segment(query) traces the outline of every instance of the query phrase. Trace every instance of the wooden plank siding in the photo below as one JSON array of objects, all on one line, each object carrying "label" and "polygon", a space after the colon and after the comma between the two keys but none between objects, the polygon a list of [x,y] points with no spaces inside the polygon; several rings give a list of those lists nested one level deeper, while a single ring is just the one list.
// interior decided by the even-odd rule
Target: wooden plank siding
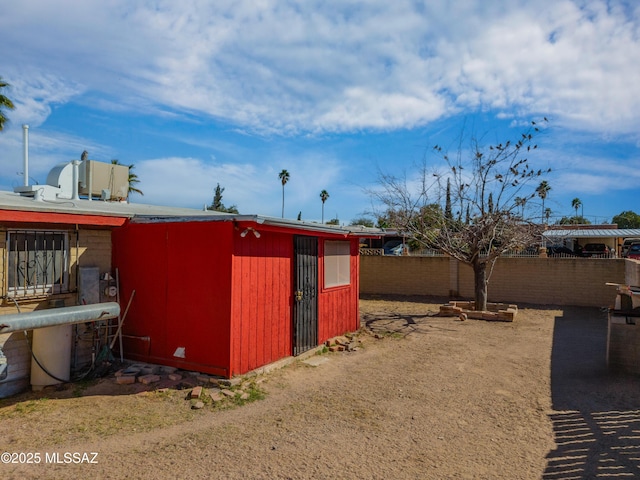
[{"label": "wooden plank siding", "polygon": [[291,355],[291,324],[292,266],[293,244],[291,235],[265,231],[258,240],[250,232],[244,239],[236,231],[233,260],[231,333],[232,351],[232,374],[244,373],[287,356]]},{"label": "wooden plank siding", "polygon": [[359,282],[359,270],[358,239],[352,239],[350,249],[350,285],[328,288],[324,288],[324,242],[320,241],[319,282],[318,313],[319,320],[318,327],[318,344],[322,343],[328,339],[349,332],[356,331],[359,327],[359,309],[358,304]]},{"label": "wooden plank siding", "polygon": [[[178,222],[174,223],[138,224],[133,223],[114,231],[114,265],[120,269],[121,290],[127,294],[136,289],[136,294],[123,328],[125,336],[125,356],[133,359],[157,363],[219,375],[228,375],[230,348],[229,319],[230,315],[231,263],[230,257],[232,224],[225,222]],[[177,348],[185,348],[185,358],[174,357]]]}]

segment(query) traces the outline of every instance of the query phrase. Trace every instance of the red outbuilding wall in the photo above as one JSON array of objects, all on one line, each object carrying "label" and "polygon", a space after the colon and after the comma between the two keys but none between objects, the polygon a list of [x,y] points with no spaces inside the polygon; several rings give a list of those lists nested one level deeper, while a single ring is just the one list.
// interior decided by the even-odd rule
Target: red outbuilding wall
[{"label": "red outbuilding wall", "polygon": [[[202,221],[183,221],[163,223],[130,223],[113,231],[113,265],[119,269],[123,306],[135,289],[136,293],[124,323],[124,355],[128,358],[231,377],[245,373],[293,354],[294,236],[305,232],[247,222]],[[359,328],[358,298],[359,284],[358,239],[350,239],[350,284],[331,288],[324,288],[324,239],[347,240],[343,235],[307,234],[318,238],[318,268],[317,305],[318,343]],[[179,358],[174,355],[177,348],[185,348],[185,358]],[[260,230],[257,237],[250,228]]]},{"label": "red outbuilding wall", "polygon": [[320,320],[318,326],[318,338],[319,344],[333,337],[358,330],[360,324],[359,313],[359,239],[351,239],[350,277],[351,281],[350,285],[328,288],[324,288],[324,241],[320,241],[319,250],[320,254],[319,263],[319,289],[318,316]]},{"label": "red outbuilding wall", "polygon": [[233,275],[231,344],[232,374],[241,374],[285,357],[292,355],[292,322],[291,317],[293,288],[292,279],[293,238],[290,234],[261,230],[260,239],[251,234],[243,238],[236,236],[233,263]]},{"label": "red outbuilding wall", "polygon": [[[132,359],[158,363],[225,376],[229,374],[230,343],[231,254],[233,225],[229,222],[180,222],[176,223],[131,223],[113,231],[113,266],[119,270],[121,290],[124,304],[135,289],[135,296],[123,325],[125,357]],[[174,357],[177,348],[185,348],[185,358]]]}]

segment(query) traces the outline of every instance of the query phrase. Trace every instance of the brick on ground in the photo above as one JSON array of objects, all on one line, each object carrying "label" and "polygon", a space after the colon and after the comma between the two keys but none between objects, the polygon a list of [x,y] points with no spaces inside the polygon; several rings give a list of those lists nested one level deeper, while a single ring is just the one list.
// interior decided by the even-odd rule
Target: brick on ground
[{"label": "brick on ground", "polygon": [[190,398],[194,399],[195,398],[200,398],[200,397],[202,393],[202,386],[195,386],[190,393]]},{"label": "brick on ground", "polygon": [[134,384],[136,381],[136,376],[134,375],[121,375],[116,377],[116,383],[121,385],[128,384]]},{"label": "brick on ground", "polygon": [[147,384],[149,384],[154,383],[160,381],[161,377],[159,375],[153,374],[149,374],[137,378],[140,383]]}]

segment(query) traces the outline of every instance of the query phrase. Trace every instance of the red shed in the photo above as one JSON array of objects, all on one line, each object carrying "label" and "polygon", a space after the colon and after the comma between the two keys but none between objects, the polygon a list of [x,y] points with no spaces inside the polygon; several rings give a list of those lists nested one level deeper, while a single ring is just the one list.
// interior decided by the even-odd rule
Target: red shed
[{"label": "red shed", "polygon": [[359,328],[358,298],[359,290],[359,239],[368,233],[353,227],[338,227],[246,215],[201,215],[196,216],[172,217],[134,216],[124,226],[113,229],[113,267],[118,268],[123,290],[137,292],[123,327],[124,349],[127,358],[229,377],[247,372],[288,356],[296,355],[313,348],[333,337]]}]

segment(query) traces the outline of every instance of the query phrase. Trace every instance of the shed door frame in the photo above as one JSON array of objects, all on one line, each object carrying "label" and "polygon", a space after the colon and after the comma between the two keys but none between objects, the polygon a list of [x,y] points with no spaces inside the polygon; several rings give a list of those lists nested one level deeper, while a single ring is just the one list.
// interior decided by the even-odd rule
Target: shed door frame
[{"label": "shed door frame", "polygon": [[292,339],[293,343],[293,354],[296,356],[317,346],[318,338],[318,238],[310,236],[295,235],[294,240],[293,317]]}]

